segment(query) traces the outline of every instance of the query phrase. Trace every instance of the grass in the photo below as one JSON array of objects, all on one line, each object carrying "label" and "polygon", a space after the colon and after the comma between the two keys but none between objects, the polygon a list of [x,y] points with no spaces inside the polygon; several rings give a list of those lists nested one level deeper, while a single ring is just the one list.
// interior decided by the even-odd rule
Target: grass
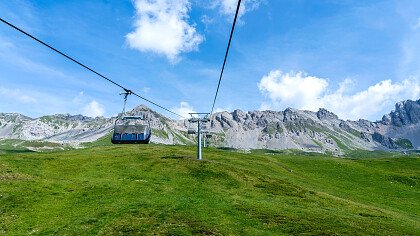
[{"label": "grass", "polygon": [[179,141],[183,144],[190,145],[194,145],[194,142],[190,140],[184,137],[188,136],[188,133],[186,132],[182,132],[181,131],[182,135],[177,134],[179,133],[173,132],[172,133],[175,139]]},{"label": "grass", "polygon": [[280,125],[276,122],[271,122],[269,123],[268,123],[266,127],[263,129],[263,133],[264,132],[268,134],[273,135],[277,133],[283,133],[283,130]]},{"label": "grass", "polygon": [[318,124],[316,123],[312,120],[307,119],[307,120],[296,122],[286,122],[285,125],[286,129],[293,131],[299,131],[310,130],[319,133],[324,133],[328,132],[328,131]]},{"label": "grass", "polygon": [[312,139],[313,142],[321,148],[323,148],[323,144],[320,142],[314,139]]},{"label": "grass", "polygon": [[334,141],[341,150],[347,152],[349,151],[349,148],[341,141],[336,137],[332,135],[330,135],[329,138],[334,140]]},{"label": "grass", "polygon": [[354,129],[350,127],[349,127],[344,130],[356,137],[360,138],[361,136],[361,132]]},{"label": "grass", "polygon": [[410,140],[406,139],[397,139],[396,141],[395,139],[395,144],[396,144],[401,147],[405,149],[412,149],[413,147],[413,146]]},{"label": "grass", "polygon": [[108,146],[110,145],[112,136],[113,135],[113,131],[110,132],[97,140],[93,142],[82,143],[84,147],[88,147],[92,148],[93,147]]},{"label": "grass", "polygon": [[15,139],[7,139],[3,140],[0,140],[0,154],[11,153],[30,152],[34,152],[34,150],[46,151],[50,151],[67,149],[71,149],[72,148],[68,145],[67,145],[44,141],[31,141]]},{"label": "grass", "polygon": [[152,128],[152,134],[157,136],[158,137],[165,139],[169,138],[168,134],[164,131],[159,129],[156,129]]},{"label": "grass", "polygon": [[203,149],[204,161],[195,161],[195,148],[187,146],[139,145],[127,145],[115,146],[97,145],[91,148],[58,152],[5,154],[0,155],[0,234],[16,235],[29,234],[89,235],[93,234],[108,235],[152,234],[163,235],[293,235],[297,234],[358,235],[364,234],[385,235],[420,235],[420,160],[417,154],[406,156],[397,155],[377,157],[368,152],[356,154],[359,158],[336,158],[323,154],[304,155],[296,151],[282,151],[256,150],[250,153],[241,153],[235,150]]}]

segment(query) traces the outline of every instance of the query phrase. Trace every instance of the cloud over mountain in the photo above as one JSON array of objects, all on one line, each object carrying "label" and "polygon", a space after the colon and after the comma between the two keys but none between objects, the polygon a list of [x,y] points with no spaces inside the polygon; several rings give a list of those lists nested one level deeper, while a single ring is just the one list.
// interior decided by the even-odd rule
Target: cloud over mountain
[{"label": "cloud over mountain", "polygon": [[83,112],[84,115],[92,117],[99,117],[104,115],[105,111],[105,107],[101,104],[94,100],[92,101],[84,107]]},{"label": "cloud over mountain", "polygon": [[286,107],[292,107],[314,111],[321,107],[328,109],[339,115],[340,118],[349,119],[357,119],[362,118],[369,119],[381,116],[385,110],[391,108],[395,101],[407,99],[418,99],[420,96],[420,82],[416,79],[408,79],[401,82],[393,82],[390,80],[383,80],[369,87],[365,90],[351,94],[348,92],[355,82],[349,79],[342,81],[338,89],[334,91],[328,90],[329,84],[326,79],[310,76],[302,72],[294,73],[284,73],[278,70],[274,70],[262,78],[258,84],[259,90],[271,101],[262,104],[261,109],[283,109]]},{"label": "cloud over mountain", "polygon": [[[183,116],[184,117],[190,117],[189,113],[195,113],[194,108],[186,102],[181,102],[179,107],[175,107],[171,109],[174,112],[178,114]],[[181,117],[177,117],[177,118],[182,119]]]}]

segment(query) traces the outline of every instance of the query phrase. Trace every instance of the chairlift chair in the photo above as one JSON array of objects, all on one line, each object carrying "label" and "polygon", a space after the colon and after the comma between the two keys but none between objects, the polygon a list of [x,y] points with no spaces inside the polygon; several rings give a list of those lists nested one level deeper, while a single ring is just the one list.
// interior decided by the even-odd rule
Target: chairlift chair
[{"label": "chairlift chair", "polygon": [[212,136],[212,135],[209,130],[205,129],[203,129],[202,132],[205,136],[207,138],[211,138]]},{"label": "chairlift chair", "polygon": [[209,133],[210,132],[208,128],[205,126],[207,125],[201,124],[201,128],[200,126],[201,130],[201,132],[205,134]]},{"label": "chairlift chair", "polygon": [[190,134],[197,134],[197,130],[194,123],[195,123],[199,120],[196,118],[190,118],[189,120],[188,118],[189,126],[188,124],[188,129],[187,133]]},{"label": "chairlift chair", "polygon": [[125,107],[127,99],[127,96],[131,94],[129,90],[124,93],[120,93],[124,95],[124,107],[120,117],[117,118],[114,124],[113,134],[111,140],[112,144],[148,144],[150,141],[151,135],[150,120],[147,120],[146,124],[144,117],[138,116],[125,116]]},{"label": "chairlift chair", "polygon": [[188,130],[188,134],[196,134],[197,133],[195,129],[193,128],[189,128]]},{"label": "chairlift chair", "polygon": [[115,122],[113,135],[111,140],[113,144],[147,144],[150,142],[151,134],[150,124],[146,125],[140,121],[144,121],[143,117],[126,116],[118,119]]},{"label": "chairlift chair", "polygon": [[204,118],[206,122],[207,123],[200,123],[202,124],[201,128],[201,132],[207,137],[205,138],[209,138],[213,136],[212,135],[209,129],[207,122],[208,122],[211,120],[207,117],[209,116],[205,116]]}]

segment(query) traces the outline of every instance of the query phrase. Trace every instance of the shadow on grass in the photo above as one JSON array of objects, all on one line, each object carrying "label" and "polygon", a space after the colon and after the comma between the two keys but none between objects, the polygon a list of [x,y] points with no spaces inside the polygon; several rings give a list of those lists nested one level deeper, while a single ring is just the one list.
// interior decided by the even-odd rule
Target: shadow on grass
[{"label": "shadow on grass", "polygon": [[237,149],[229,147],[218,147],[216,148],[220,150],[231,151],[236,151]]},{"label": "shadow on grass", "polygon": [[162,159],[190,159],[195,158],[191,156],[175,155],[169,155],[167,156],[163,156]]},{"label": "shadow on grass", "polygon": [[4,149],[0,149],[0,154],[7,154],[22,153],[33,153],[36,151],[26,149],[24,150],[12,150]]}]

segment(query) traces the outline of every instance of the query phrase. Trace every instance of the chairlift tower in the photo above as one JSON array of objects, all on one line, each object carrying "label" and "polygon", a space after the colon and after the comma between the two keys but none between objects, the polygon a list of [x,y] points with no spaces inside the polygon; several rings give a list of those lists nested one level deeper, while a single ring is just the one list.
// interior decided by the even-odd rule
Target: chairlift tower
[{"label": "chairlift tower", "polygon": [[203,133],[203,147],[206,148],[207,146],[207,139],[209,135],[209,130],[204,130],[200,131]]},{"label": "chairlift tower", "polygon": [[[192,116],[191,117],[188,121],[191,123],[197,123],[197,134],[198,138],[197,145],[197,160],[201,160],[202,159],[201,142],[201,124],[211,121],[210,120],[208,117],[210,113],[188,113]],[[199,117],[194,117],[194,115],[196,115]],[[190,131],[189,129],[189,133],[191,133]],[[201,116],[203,117],[200,117]]]}]

